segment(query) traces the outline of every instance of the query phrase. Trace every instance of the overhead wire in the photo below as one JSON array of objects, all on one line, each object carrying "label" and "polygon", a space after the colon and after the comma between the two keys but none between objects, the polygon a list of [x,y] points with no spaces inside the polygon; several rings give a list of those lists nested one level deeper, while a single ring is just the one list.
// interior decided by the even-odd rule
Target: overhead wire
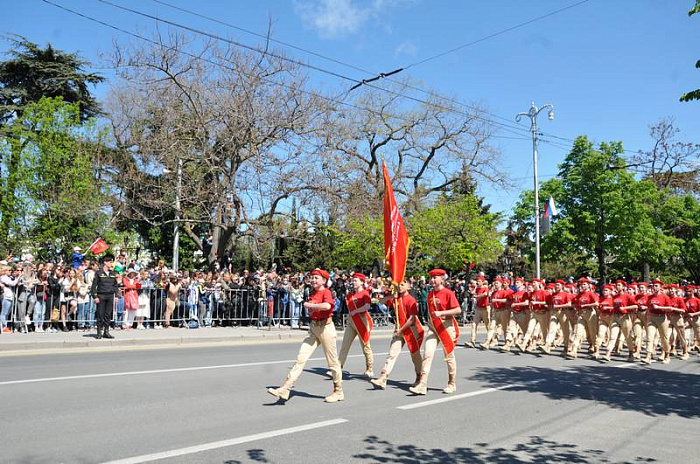
[{"label": "overhead wire", "polygon": [[[333,103],[380,116],[382,115],[401,120],[408,121],[405,117],[386,112],[382,113],[367,107],[362,107],[337,99],[269,79],[246,73],[220,62],[214,61],[186,51],[165,45],[156,41],[127,30],[80,12],[56,3],[50,0],[41,0],[44,2],[69,13],[78,16],[95,23],[140,40],[184,55],[231,71],[238,72],[249,77],[254,77],[267,84],[273,85],[297,91],[303,94],[319,98],[331,103]],[[429,127],[437,128],[439,127],[432,124],[425,124]],[[491,136],[495,138],[500,138],[503,136],[495,135]]]},{"label": "overhead wire", "polygon": [[512,125],[512,119],[503,117],[457,100],[444,96],[435,93],[408,83],[389,78],[389,75],[395,72],[385,73],[380,73],[368,70],[353,64],[286,42],[224,21],[160,0],[151,0],[154,2],[185,13],[197,17],[267,40],[328,61],[337,64],[341,65],[372,76],[381,76],[386,80],[395,84],[398,84],[415,91],[473,110],[481,111],[497,119],[500,119]]},{"label": "overhead wire", "polygon": [[[490,116],[508,122],[504,123],[480,117],[476,118],[497,125],[512,133],[516,131],[529,132],[530,129],[522,125],[514,124],[511,120],[476,107],[403,82],[388,78],[389,74],[394,74],[396,70],[389,73],[377,73],[349,63],[307,49],[215,18],[169,3],[163,0],[152,0],[155,4],[160,4],[196,17],[229,27],[311,55],[373,76],[381,76],[388,81],[442,100],[474,111],[481,112]],[[583,0],[576,3],[553,11],[494,33],[409,65],[403,66],[402,71],[410,68],[506,33],[587,3],[589,0]],[[421,103],[431,105],[443,110],[455,112],[454,108],[438,106],[431,102],[414,98],[398,92],[375,85],[369,85],[370,87]],[[138,14],[179,27],[183,27],[196,33],[194,29],[187,26],[179,26],[175,23],[165,20],[125,7],[115,4],[108,0],[99,0],[100,2]],[[354,87],[338,94],[335,98],[345,98],[350,91],[364,84],[370,84],[364,79],[360,80],[350,77],[334,73],[335,77],[340,77],[355,83]],[[542,131],[541,135],[573,143],[575,140]],[[315,70],[323,72],[327,71],[322,68],[304,63],[297,60],[291,60],[296,64],[308,67]],[[239,45],[245,48],[276,56],[269,52],[245,45]],[[638,154],[638,151],[623,149],[625,153]],[[457,112],[465,116],[474,117],[474,115]],[[217,40],[229,41],[219,37]],[[379,79],[375,77],[368,81]],[[557,148],[569,149],[561,146]],[[198,33],[209,34],[203,31]],[[500,138],[509,138],[502,135]]]},{"label": "overhead wire", "polygon": [[[189,26],[181,24],[177,22],[162,18],[114,3],[108,0],[97,0],[100,2],[122,10],[182,29],[236,46],[244,48],[263,55],[268,55],[281,60],[323,73],[357,84],[362,82],[362,81],[352,77],[281,55],[267,50],[263,50],[249,45]],[[458,114],[468,118],[472,118],[496,125],[501,127],[509,132],[518,131],[527,131],[521,126],[502,123],[476,114],[472,114],[453,108],[424,100],[389,89],[384,88],[367,82],[366,86],[385,92],[397,97],[401,97],[421,104],[430,106],[443,111]],[[520,132],[516,132],[520,136]]]},{"label": "overhead wire", "polygon": [[484,41],[498,36],[541,20],[552,16],[586,3],[589,0],[582,0],[582,1],[537,17],[489,35],[461,45],[410,64],[404,67],[405,70],[412,68],[455,52]]}]

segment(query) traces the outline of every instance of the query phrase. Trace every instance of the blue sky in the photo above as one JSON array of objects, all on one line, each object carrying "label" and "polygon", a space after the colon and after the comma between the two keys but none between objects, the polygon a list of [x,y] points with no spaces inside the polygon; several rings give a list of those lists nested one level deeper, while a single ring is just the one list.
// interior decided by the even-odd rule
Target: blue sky
[{"label": "blue sky", "polygon": [[[627,150],[647,149],[652,145],[647,130],[662,117],[673,117],[684,141],[696,141],[700,130],[700,103],[679,103],[678,98],[683,92],[700,87],[700,71],[693,66],[700,57],[700,16],[686,16],[694,0],[590,0],[571,9],[409,69],[406,73],[444,94],[485,106],[489,112],[514,123],[516,113],[528,110],[531,101],[555,105],[555,121],[548,121],[544,112],[539,119],[542,132],[570,139],[585,133],[596,142],[621,140]],[[170,3],[264,34],[271,17],[275,38],[366,69],[379,72],[396,69],[575,3],[580,0],[461,1],[395,0],[296,0],[292,1],[166,0]],[[125,40],[114,31],[58,9],[39,0],[0,0],[0,34],[20,34],[41,45],[48,42],[65,51],[78,51],[100,69],[100,53],[108,53],[114,39]],[[480,192],[496,211],[510,211],[521,189],[532,188],[532,151],[531,141],[504,138],[497,141],[504,155],[504,168],[516,182],[517,189],[506,192],[482,183]],[[169,8],[149,0],[113,0],[119,4],[254,45],[261,43],[258,38]],[[145,32],[154,29],[154,22],[92,0],[51,0],[128,30]],[[539,171],[542,181],[552,177],[567,150],[545,143],[540,145]],[[368,75],[286,48],[287,55],[360,79]],[[344,83],[325,75],[310,73],[315,81],[326,88],[340,88]],[[100,98],[108,92],[108,83],[96,89]],[[1,42],[0,51],[7,51],[8,43]],[[505,137],[515,137],[511,132],[500,132]],[[110,78],[109,70],[99,70]]]}]

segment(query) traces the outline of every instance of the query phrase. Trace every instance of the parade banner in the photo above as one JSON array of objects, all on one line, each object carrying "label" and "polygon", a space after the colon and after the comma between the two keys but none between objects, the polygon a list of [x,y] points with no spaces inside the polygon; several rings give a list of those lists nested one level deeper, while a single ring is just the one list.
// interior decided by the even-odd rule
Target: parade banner
[{"label": "parade banner", "polygon": [[392,281],[398,285],[404,279],[405,273],[408,249],[410,242],[404,223],[399,211],[394,195],[392,184],[385,164],[383,162],[384,196],[384,236],[385,258],[385,266],[390,272],[392,277]]}]

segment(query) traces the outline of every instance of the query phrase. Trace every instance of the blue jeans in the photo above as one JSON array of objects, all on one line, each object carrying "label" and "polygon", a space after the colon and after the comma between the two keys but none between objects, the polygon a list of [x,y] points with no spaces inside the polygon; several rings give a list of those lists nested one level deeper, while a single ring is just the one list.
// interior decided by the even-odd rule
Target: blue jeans
[{"label": "blue jeans", "polygon": [[86,317],[87,321],[87,326],[88,324],[90,328],[92,328],[96,327],[96,321],[95,317],[96,313],[96,305],[91,295],[88,305]]},{"label": "blue jeans", "polygon": [[77,322],[79,328],[84,328],[87,324],[89,303],[77,303]]},{"label": "blue jeans", "polygon": [[123,297],[120,297],[117,301],[116,307],[117,313],[116,315],[115,326],[121,326],[122,323],[124,319],[123,320],[124,308],[124,301]]},{"label": "blue jeans", "polygon": [[46,303],[42,300],[35,303],[33,315],[33,322],[36,329],[43,326],[44,317],[45,315]]},{"label": "blue jeans", "polygon": [[4,299],[2,301],[2,310],[0,314],[0,329],[4,329],[7,325],[7,319],[11,312],[13,304],[12,300]]},{"label": "blue jeans", "polygon": [[299,325],[299,319],[301,311],[302,306],[302,302],[297,302],[292,300],[290,303],[291,305],[291,327],[296,329]]},{"label": "blue jeans", "polygon": [[187,312],[187,316],[185,316],[189,319],[198,319],[197,308],[197,304],[195,303],[188,303],[190,302],[186,303]]}]

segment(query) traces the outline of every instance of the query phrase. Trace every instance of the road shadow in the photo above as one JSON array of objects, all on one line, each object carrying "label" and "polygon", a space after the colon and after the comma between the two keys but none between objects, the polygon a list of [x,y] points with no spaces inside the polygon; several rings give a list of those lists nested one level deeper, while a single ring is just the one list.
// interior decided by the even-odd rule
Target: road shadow
[{"label": "road shadow", "polygon": [[540,367],[501,368],[497,367],[482,368],[469,379],[483,382],[495,387],[519,383],[507,391],[525,391],[539,393],[556,400],[577,399],[589,400],[606,404],[615,409],[635,411],[652,416],[676,415],[685,418],[700,418],[700,375],[650,368],[640,369],[596,365],[592,366],[576,366],[563,370]]},{"label": "road shadow", "polygon": [[[409,444],[395,444],[374,436],[368,436],[364,441],[366,445],[366,451],[352,456],[356,459],[365,462],[412,464],[458,464],[462,463],[477,464],[493,464],[520,463],[537,464],[560,463],[587,463],[592,462],[608,464],[617,463],[606,457],[606,452],[602,450],[580,448],[576,444],[561,443],[536,436],[530,436],[527,442],[515,445],[510,448],[495,447],[485,443],[478,443],[471,447],[461,447],[448,451],[440,449],[425,449]],[[625,463],[650,463],[657,462],[655,458],[637,457]]]},{"label": "road shadow", "polygon": [[[246,451],[249,460],[255,462],[268,463],[272,462],[266,458],[265,454],[265,450],[261,449],[251,449]],[[242,464],[242,461],[236,460],[226,460],[223,464]]]},{"label": "road shadow", "polygon": [[[291,389],[289,400],[286,401],[280,398],[275,399],[273,395],[268,394],[271,401],[267,403],[263,403],[263,406],[281,406],[285,405],[288,401],[292,401],[296,397],[316,399],[325,399],[325,396],[315,395],[302,391]],[[265,388],[277,388],[274,386],[269,386]]]}]

